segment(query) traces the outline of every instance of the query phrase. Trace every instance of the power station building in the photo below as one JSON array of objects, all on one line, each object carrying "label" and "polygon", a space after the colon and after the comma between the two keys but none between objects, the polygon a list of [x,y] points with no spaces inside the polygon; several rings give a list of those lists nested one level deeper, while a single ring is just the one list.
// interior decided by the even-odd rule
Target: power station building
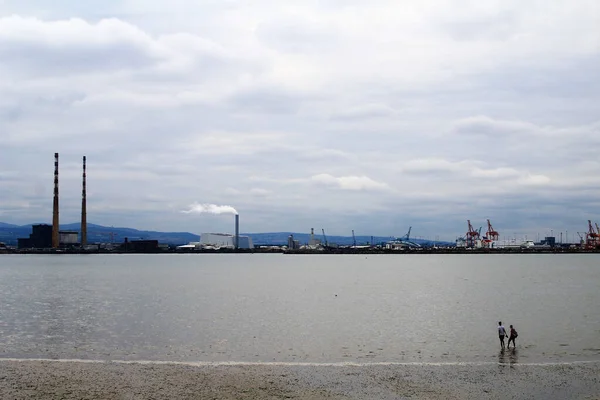
[{"label": "power station building", "polygon": [[18,249],[32,248],[43,249],[65,247],[72,247],[87,244],[87,238],[86,194],[86,156],[83,157],[82,205],[81,228],[81,242],[79,241],[79,231],[59,231],[59,153],[54,153],[54,181],[53,204],[52,225],[44,224],[32,225],[32,232],[28,238],[18,238]]},{"label": "power station building", "polygon": [[[199,246],[204,247],[209,246],[223,248],[235,248],[235,235],[219,233],[201,233],[200,238]],[[237,248],[242,249],[252,249],[254,248],[252,240],[249,236],[239,236],[239,243]]]},{"label": "power station building", "polygon": [[18,248],[52,248],[52,232],[53,228],[52,225],[44,224],[37,224],[32,226],[32,232],[28,238],[18,238]]},{"label": "power station building", "polygon": [[[32,225],[32,232],[28,238],[18,238],[18,248],[22,249],[29,248],[47,249],[52,247],[52,235],[53,229],[52,225],[44,224]],[[70,247],[79,245],[79,232],[75,231],[59,231],[59,243],[60,247]]]},{"label": "power station building", "polygon": [[59,242],[61,246],[72,246],[79,245],[79,232],[77,231],[59,231]]}]

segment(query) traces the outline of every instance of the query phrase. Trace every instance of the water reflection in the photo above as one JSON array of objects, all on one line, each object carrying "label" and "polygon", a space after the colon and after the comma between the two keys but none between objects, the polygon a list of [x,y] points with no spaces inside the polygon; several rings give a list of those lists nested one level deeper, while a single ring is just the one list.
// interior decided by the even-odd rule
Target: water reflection
[{"label": "water reflection", "polygon": [[514,347],[508,350],[508,356],[510,364],[517,364],[518,362],[518,350]]},{"label": "water reflection", "polygon": [[513,367],[513,365],[518,363],[518,359],[519,355],[517,348],[506,349],[502,348],[498,354],[498,363],[502,366],[508,366]]},{"label": "water reflection", "polygon": [[508,363],[507,356],[505,348],[501,348],[498,354],[498,363],[501,364],[506,364]]}]

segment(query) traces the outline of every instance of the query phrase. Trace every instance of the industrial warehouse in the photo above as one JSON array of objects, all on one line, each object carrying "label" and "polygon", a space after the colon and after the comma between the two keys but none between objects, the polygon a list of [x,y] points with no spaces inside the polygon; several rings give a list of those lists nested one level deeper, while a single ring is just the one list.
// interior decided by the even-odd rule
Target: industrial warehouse
[{"label": "industrial warehouse", "polygon": [[235,213],[234,224],[234,233],[202,233],[197,241],[191,241],[186,244],[165,244],[156,239],[123,237],[120,242],[115,242],[115,232],[102,233],[110,237],[110,241],[96,241],[88,244],[87,203],[86,183],[87,175],[85,155],[82,160],[81,220],[78,229],[59,229],[59,153],[54,153],[54,176],[52,224],[34,224],[28,237],[18,237],[15,249],[0,242],[0,253],[69,253],[122,252],[145,253],[171,252],[180,253],[233,252],[276,252],[292,254],[317,253],[374,253],[379,254],[438,253],[555,252],[593,252],[600,251],[600,225],[587,220],[587,232],[577,232],[579,240],[571,242],[567,231],[565,243],[561,231],[559,240],[552,234],[536,241],[525,238],[519,240],[515,238],[500,240],[501,235],[492,225],[490,219],[486,220],[487,229],[482,233],[483,226],[476,229],[472,226],[471,220],[467,220],[467,231],[452,243],[419,239],[411,237],[412,226],[403,237],[384,238],[364,237],[358,242],[353,229],[351,238],[339,237],[335,240],[329,240],[325,233],[325,229],[321,229],[322,237],[317,239],[313,227],[308,235],[290,233],[285,239],[275,243],[256,242],[252,234],[240,235],[239,225],[240,219],[239,214]]}]

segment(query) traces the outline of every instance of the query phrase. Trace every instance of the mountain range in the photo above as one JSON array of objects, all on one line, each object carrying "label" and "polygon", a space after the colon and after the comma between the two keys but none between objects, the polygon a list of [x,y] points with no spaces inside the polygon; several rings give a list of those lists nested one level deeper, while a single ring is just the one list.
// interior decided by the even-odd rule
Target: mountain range
[{"label": "mountain range", "polygon": [[[117,227],[110,227],[88,223],[88,243],[112,242],[117,243],[123,242],[126,237],[130,240],[157,240],[161,243],[172,245],[180,245],[201,240],[199,235],[187,232],[170,232],[144,231],[131,228]],[[305,233],[283,232],[272,232],[268,233],[240,233],[251,238],[255,245],[286,245],[290,234],[302,244],[308,243],[311,234]],[[31,225],[17,225],[0,222],[0,242],[16,246],[18,238],[28,238],[32,230]],[[392,237],[373,236],[356,236],[356,245],[362,245],[369,244],[372,240],[376,243],[388,242]],[[354,239],[350,236],[327,236],[327,242],[331,244],[344,245],[353,245]],[[60,230],[80,231],[80,223],[60,224]],[[420,239],[411,239],[411,241],[420,244],[427,244],[431,241]],[[323,242],[323,235],[314,235]]]}]

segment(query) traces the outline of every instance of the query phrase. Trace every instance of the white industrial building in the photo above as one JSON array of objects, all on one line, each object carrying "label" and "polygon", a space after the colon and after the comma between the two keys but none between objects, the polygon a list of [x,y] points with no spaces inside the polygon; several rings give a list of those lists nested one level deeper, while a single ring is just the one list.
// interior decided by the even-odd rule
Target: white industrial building
[{"label": "white industrial building", "polygon": [[[230,234],[214,233],[201,233],[200,238],[199,247],[206,247],[208,246],[222,248],[235,248],[235,236]],[[239,249],[252,249],[254,248],[252,240],[249,236],[239,236]]]},{"label": "white industrial building", "polygon": [[59,231],[59,241],[61,245],[75,245],[79,243],[79,232],[77,231]]}]

